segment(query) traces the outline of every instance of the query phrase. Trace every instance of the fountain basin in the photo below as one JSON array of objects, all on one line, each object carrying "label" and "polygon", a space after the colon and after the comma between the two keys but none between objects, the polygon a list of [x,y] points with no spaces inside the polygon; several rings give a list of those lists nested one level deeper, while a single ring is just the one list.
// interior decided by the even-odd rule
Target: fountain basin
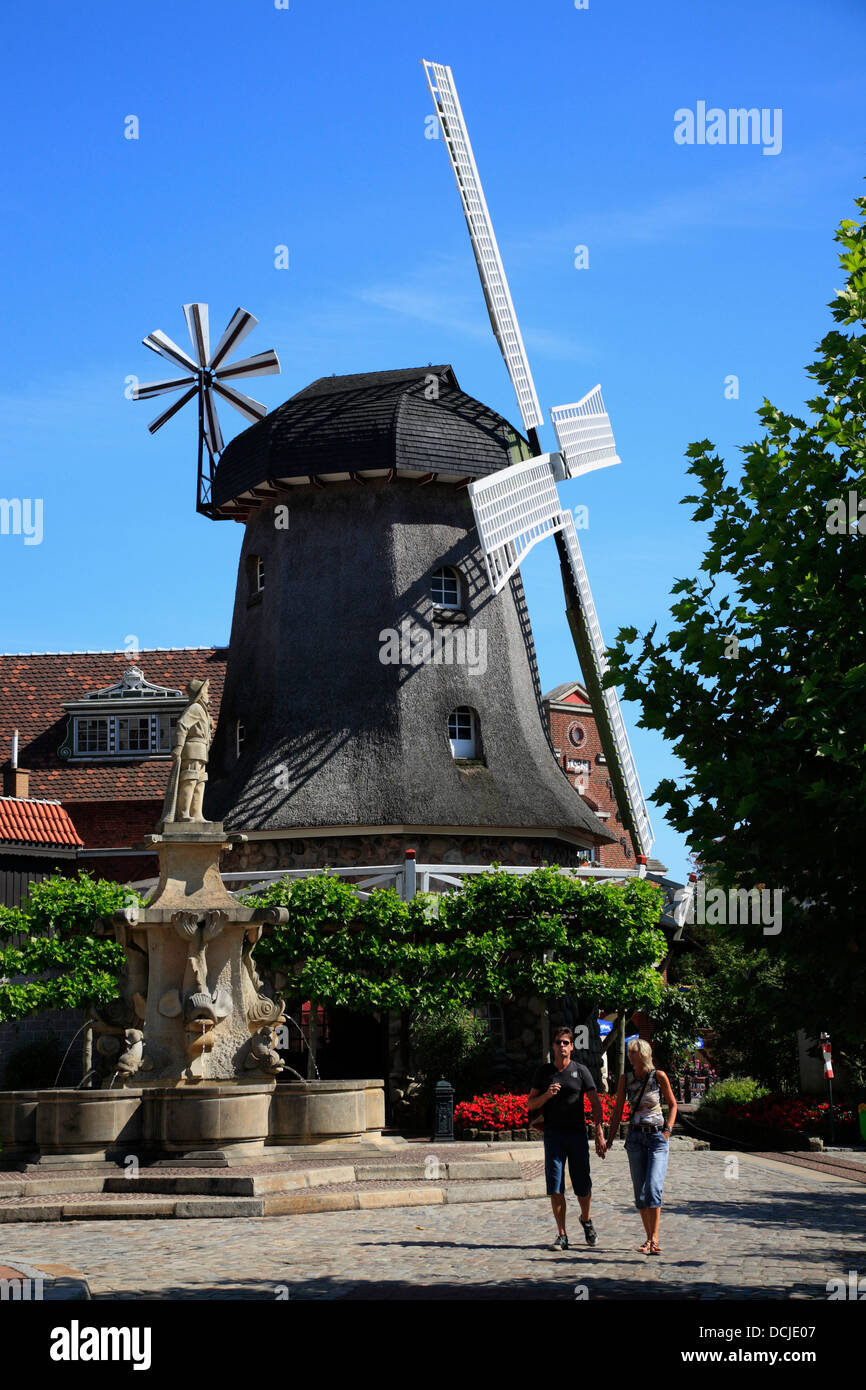
[{"label": "fountain basin", "polygon": [[104,1162],[109,1153],[124,1155],[134,1153],[141,1147],[142,1132],[141,1089],[137,1088],[94,1091],[61,1088],[37,1092],[35,1144],[42,1157],[62,1157],[77,1162],[85,1161]]},{"label": "fountain basin", "polygon": [[0,1157],[27,1154],[36,1149],[36,1120],[39,1097],[44,1093],[37,1090],[23,1091],[0,1092]]},{"label": "fountain basin", "polygon": [[145,1091],[145,1148],[150,1151],[175,1154],[191,1151],[252,1152],[263,1149],[269,1133],[269,1115],[274,1081],[250,1085],[234,1084],[202,1084]]},{"label": "fountain basin", "polygon": [[133,1154],[141,1161],[210,1151],[238,1155],[264,1153],[267,1146],[311,1145],[339,1141],[359,1141],[380,1136],[385,1121],[383,1081],[372,1079],[275,1083],[271,1079],[256,1083],[193,1083],[173,1087],[158,1085],[82,1091],[71,1088],[0,1092],[0,1163],[39,1162],[48,1166],[109,1161],[121,1162]]},{"label": "fountain basin", "polygon": [[363,1079],[339,1081],[317,1080],[304,1085],[300,1082],[278,1082],[271,1101],[269,1143],[281,1145],[306,1145],[341,1139],[357,1139],[380,1134],[385,1122],[383,1085],[381,1081]]}]

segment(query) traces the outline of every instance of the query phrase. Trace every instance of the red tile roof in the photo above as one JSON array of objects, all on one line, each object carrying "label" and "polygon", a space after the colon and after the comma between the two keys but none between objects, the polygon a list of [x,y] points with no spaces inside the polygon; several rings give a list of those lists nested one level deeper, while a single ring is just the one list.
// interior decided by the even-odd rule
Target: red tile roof
[{"label": "red tile roof", "polygon": [[[0,654],[0,765],[8,765],[13,729],[19,729],[19,767],[30,772],[30,790],[36,797],[71,802],[162,800],[168,771],[168,759],[154,759],[130,763],[97,762],[71,765],[57,755],[66,731],[68,715],[62,704],[119,681],[130,662],[126,651],[24,654]],[[212,647],[139,651],[133,659],[148,681],[181,690],[191,678],[206,676],[210,679],[210,708],[215,720],[218,715],[228,649]]]},{"label": "red tile roof", "polygon": [[28,846],[65,847],[83,847],[83,843],[67,811],[56,802],[0,797],[0,843]]}]

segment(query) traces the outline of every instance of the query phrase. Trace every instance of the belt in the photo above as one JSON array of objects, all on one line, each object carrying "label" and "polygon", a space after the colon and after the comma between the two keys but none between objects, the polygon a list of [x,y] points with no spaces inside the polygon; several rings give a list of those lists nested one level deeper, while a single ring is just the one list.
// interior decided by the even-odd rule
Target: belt
[{"label": "belt", "polygon": [[663,1126],[648,1123],[638,1122],[633,1122],[630,1127],[635,1130],[639,1130],[645,1132],[662,1132]]}]

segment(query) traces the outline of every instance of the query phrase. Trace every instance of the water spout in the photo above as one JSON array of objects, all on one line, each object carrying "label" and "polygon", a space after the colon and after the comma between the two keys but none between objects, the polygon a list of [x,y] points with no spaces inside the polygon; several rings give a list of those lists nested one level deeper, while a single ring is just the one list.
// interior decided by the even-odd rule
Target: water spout
[{"label": "water spout", "polygon": [[61,1062],[57,1075],[53,1084],[55,1089],[58,1085],[59,1079],[65,1064],[73,1045],[82,1032],[87,1028],[93,1026],[94,1019],[87,1019],[74,1035]]},{"label": "water spout", "polygon": [[306,1048],[312,1059],[316,1075],[316,1079],[321,1079],[315,1055],[311,1051],[308,1041],[304,1035],[303,1030],[297,1022],[290,1014],[286,1013],[285,1018],[295,1026],[301,1038],[302,1046]]}]

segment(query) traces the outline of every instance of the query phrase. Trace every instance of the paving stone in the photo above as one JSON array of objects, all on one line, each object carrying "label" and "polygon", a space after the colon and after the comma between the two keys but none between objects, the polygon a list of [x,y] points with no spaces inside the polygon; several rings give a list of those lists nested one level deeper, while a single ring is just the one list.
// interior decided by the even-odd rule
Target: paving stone
[{"label": "paving stone", "polygon": [[[305,1190],[262,1197],[268,1220],[198,1219],[192,1241],[179,1232],[176,1219],[88,1220],[6,1225],[0,1241],[0,1255],[34,1264],[65,1262],[89,1282],[94,1299],[212,1299],[273,1300],[286,1294],[298,1301],[525,1299],[574,1302],[576,1284],[586,1287],[590,1300],[677,1299],[719,1295],[710,1301],[827,1299],[827,1280],[866,1270],[862,1231],[866,1222],[866,1187],[790,1165],[768,1165],[740,1153],[737,1178],[727,1177],[726,1153],[677,1151],[670,1158],[661,1223],[662,1256],[648,1259],[637,1252],[643,1232],[634,1206],[624,1151],[619,1143],[603,1162],[592,1157],[593,1218],[600,1237],[597,1248],[583,1244],[575,1198],[567,1197],[570,1251],[549,1251],[555,1230],[547,1197],[452,1203],[429,1200],[424,1206],[356,1209],[357,1189],[339,1192]],[[478,1181],[461,1185],[479,1192]]]}]

